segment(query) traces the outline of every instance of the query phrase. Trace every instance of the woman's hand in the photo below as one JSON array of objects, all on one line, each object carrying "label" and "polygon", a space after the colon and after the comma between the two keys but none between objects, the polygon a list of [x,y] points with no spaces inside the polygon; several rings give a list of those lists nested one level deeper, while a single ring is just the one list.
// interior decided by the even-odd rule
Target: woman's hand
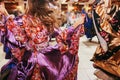
[{"label": "woman's hand", "polygon": [[81,14],[77,21],[73,24],[74,29],[75,28],[79,25],[84,23],[85,18],[85,14]]},{"label": "woman's hand", "polygon": [[4,27],[3,21],[2,23],[0,20],[0,29]]},{"label": "woman's hand", "polygon": [[5,5],[0,5],[0,30],[4,31],[5,30],[4,27],[4,17],[2,16],[8,16],[8,13],[4,6]]},{"label": "woman's hand", "polygon": [[0,13],[6,15],[4,16],[8,16],[9,15],[7,11],[3,5],[0,5]]}]

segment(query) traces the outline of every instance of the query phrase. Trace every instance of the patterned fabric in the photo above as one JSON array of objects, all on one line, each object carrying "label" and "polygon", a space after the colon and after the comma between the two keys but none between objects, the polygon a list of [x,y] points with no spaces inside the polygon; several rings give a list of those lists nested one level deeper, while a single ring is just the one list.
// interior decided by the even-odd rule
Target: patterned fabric
[{"label": "patterned fabric", "polygon": [[71,70],[65,77],[63,80],[77,80],[77,72],[78,68],[79,58],[77,57],[75,61],[75,64]]},{"label": "patterned fabric", "polygon": [[[56,31],[58,35],[56,38],[57,43],[53,46],[48,45],[49,37],[46,27],[44,26],[38,18],[30,16],[31,15],[25,15],[23,16],[22,16],[14,18],[9,17],[6,24],[7,26],[6,32],[7,31],[8,31],[7,36],[6,34],[8,41],[9,39],[11,43],[14,43],[20,47],[24,45],[26,49],[31,50],[33,52],[31,57],[29,58],[28,58],[27,62],[23,61],[22,61],[18,64],[17,65],[17,71],[21,74],[17,74],[19,78],[18,80],[20,79],[25,80],[25,79],[32,80],[45,80],[43,79],[50,80],[62,80],[66,77],[64,76],[69,76],[69,79],[66,80],[72,79],[76,79],[78,62],[78,56],[77,58],[79,43],[79,37],[84,34],[83,30],[83,26],[81,25],[74,29],[73,27],[69,27],[69,28],[62,31],[60,29]],[[14,47],[10,47],[14,45],[10,44],[12,45],[7,46],[11,49],[15,48],[15,45]],[[0,36],[2,36],[1,34]],[[7,64],[6,66],[8,66]],[[73,74],[74,76],[72,76]],[[25,64],[22,64],[23,63]],[[30,63],[32,64],[29,64]],[[33,65],[34,64],[36,65]],[[75,72],[75,75],[74,74]]]},{"label": "patterned fabric", "polygon": [[70,27],[69,29],[65,29],[65,30],[59,33],[61,35],[58,35],[56,39],[57,39],[57,42],[59,46],[59,50],[60,48],[61,53],[65,53],[66,51],[70,51],[71,54],[77,54],[78,52],[78,48],[79,44],[78,46],[79,40],[79,36],[83,35],[84,32],[83,27],[81,24],[80,27],[76,28],[78,29],[75,29],[79,31],[75,31],[73,32],[69,30],[74,28]]},{"label": "patterned fabric", "polygon": [[103,30],[99,32],[101,33],[100,34],[104,39],[107,43],[108,45],[110,41],[110,35],[106,32]]},{"label": "patterned fabric", "polygon": [[[98,14],[103,21],[100,24],[100,28],[98,27],[100,30],[101,28],[100,33],[103,38],[104,38],[107,43],[108,47],[108,50],[105,52],[101,46],[101,45],[98,46],[92,59],[92,60],[94,63],[95,67],[97,67],[108,72],[109,73],[118,77],[120,77],[120,70],[119,66],[120,60],[120,53],[119,55],[120,51],[119,52],[120,48],[120,43],[119,39],[120,39],[119,35],[120,19],[120,11],[118,10],[119,11],[114,11],[113,15],[112,16],[112,17],[107,20],[105,18],[105,14],[103,6],[99,5],[100,6],[97,6],[96,10]],[[117,6],[116,4],[115,6]]]},{"label": "patterned fabric", "polygon": [[119,11],[115,13],[117,14],[113,17],[114,18],[110,20],[110,23],[112,27],[118,34],[119,36],[120,34],[120,11]]},{"label": "patterned fabric", "polygon": [[42,48],[47,46],[48,44],[48,36],[47,31],[45,27],[38,18],[33,18],[32,16],[28,16],[26,15],[21,18],[15,19],[13,19],[9,18],[7,22],[7,28],[12,32],[16,39],[16,40],[20,41],[23,45],[27,45],[27,48],[32,49],[33,51],[33,49],[38,51]]},{"label": "patterned fabric", "polygon": [[33,74],[31,79],[29,80],[43,80],[40,73],[40,67],[37,63],[34,68]]}]

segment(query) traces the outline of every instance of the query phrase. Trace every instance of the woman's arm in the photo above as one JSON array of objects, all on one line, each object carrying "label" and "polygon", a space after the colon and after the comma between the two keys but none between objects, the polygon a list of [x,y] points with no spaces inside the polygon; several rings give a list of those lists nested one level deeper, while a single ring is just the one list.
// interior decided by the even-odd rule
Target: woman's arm
[{"label": "woman's arm", "polygon": [[82,25],[79,27],[78,28],[79,25],[84,23],[84,20],[85,16],[84,15],[80,15],[82,16],[78,19],[79,20],[75,22],[72,27],[70,27],[62,31],[63,30],[58,30],[58,36],[56,37],[57,43],[59,47],[59,51],[60,50],[62,54],[66,52],[66,51],[70,51],[71,54],[77,54],[78,47],[79,45],[78,46],[79,42],[79,37],[81,33],[80,30]]},{"label": "woman's arm", "polygon": [[8,10],[6,10],[4,5],[0,5],[0,32],[1,30],[4,31],[4,27],[7,16],[9,16],[8,12],[6,11]]},{"label": "woman's arm", "polygon": [[0,12],[6,16],[8,16],[9,15],[6,9],[5,8],[4,4],[1,4],[0,7]]},{"label": "woman's arm", "polygon": [[77,21],[72,25],[74,28],[75,28],[81,24],[83,24],[85,19],[85,14],[81,14]]}]

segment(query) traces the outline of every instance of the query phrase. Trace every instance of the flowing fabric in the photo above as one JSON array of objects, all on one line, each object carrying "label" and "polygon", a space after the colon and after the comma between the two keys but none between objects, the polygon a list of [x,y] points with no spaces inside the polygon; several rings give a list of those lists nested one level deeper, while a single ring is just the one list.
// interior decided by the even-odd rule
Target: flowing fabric
[{"label": "flowing fabric", "polygon": [[[104,50],[102,46],[103,45],[100,45],[98,46],[92,59],[92,60],[94,63],[95,67],[97,67],[108,72],[109,73],[115,76],[120,77],[120,66],[119,68],[120,60],[120,49],[119,51],[120,47],[120,40],[119,42],[120,36],[119,32],[120,28],[120,11],[118,10],[117,10],[113,13],[116,15],[113,15],[111,19],[104,21],[104,19],[102,23],[100,23],[100,27],[102,30],[101,29],[100,34],[106,42],[108,47],[107,51]],[[99,5],[98,7],[97,5],[97,8],[96,13],[97,11],[100,12],[98,11],[102,12],[97,14],[99,15],[101,19],[106,18],[102,16],[106,16],[104,14],[104,10],[103,12],[99,10],[103,10],[104,9],[100,7],[103,7]],[[116,6],[118,5],[113,4]]]},{"label": "flowing fabric", "polygon": [[[12,49],[17,46],[15,46],[12,44],[10,43],[13,43],[20,47],[23,46],[28,50],[32,51],[32,55],[28,57],[29,58],[24,60],[24,58],[21,62],[17,62],[15,65],[15,67],[12,67],[7,70],[11,70],[11,72],[9,72],[5,79],[8,80],[10,79],[7,77],[12,77],[13,79],[11,80],[76,80],[77,78],[78,59],[78,55],[79,39],[80,35],[84,32],[81,32],[82,27],[81,26],[83,25],[80,25],[76,28],[75,29],[72,27],[69,28],[64,30],[65,31],[59,30],[57,28],[56,33],[57,33],[56,42],[57,42],[54,46],[50,46],[49,43],[49,35],[47,31],[46,26],[44,26],[38,18],[33,17],[29,15],[25,15],[21,17],[17,17],[13,19],[9,18],[8,19],[6,23],[7,29],[5,30],[9,32],[7,34],[7,38],[9,41],[8,43],[11,45],[7,46],[11,49]],[[5,67],[2,68],[2,69],[4,73],[8,73],[4,70]],[[30,54],[30,52],[24,52],[24,54]],[[6,67],[10,65],[8,64],[4,65],[6,66]],[[12,76],[15,74],[16,74],[16,76]],[[14,72],[13,70],[15,68]],[[0,74],[3,75],[3,73]],[[13,62],[12,60],[11,62]]]},{"label": "flowing fabric", "polygon": [[[101,46],[105,52],[109,49],[108,48],[107,43],[103,37],[103,36],[100,35],[100,29],[97,27],[101,27],[97,25],[99,23],[96,23],[95,19],[95,15],[96,15],[94,11],[93,11],[92,15],[93,19],[94,27],[98,38]],[[105,36],[106,36],[106,35],[105,34]]]},{"label": "flowing fabric", "polygon": [[85,33],[86,37],[91,39],[96,35],[95,32],[92,18],[89,17],[87,13],[83,10],[82,9],[82,13],[86,15],[85,24],[84,22]]}]

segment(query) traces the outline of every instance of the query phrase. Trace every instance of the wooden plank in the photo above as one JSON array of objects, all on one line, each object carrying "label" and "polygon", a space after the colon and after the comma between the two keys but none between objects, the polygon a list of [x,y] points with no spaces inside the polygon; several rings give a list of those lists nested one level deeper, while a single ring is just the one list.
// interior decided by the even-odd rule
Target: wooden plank
[{"label": "wooden plank", "polygon": [[106,80],[116,80],[114,78],[105,73],[101,70],[97,69],[94,73],[99,79]]}]

